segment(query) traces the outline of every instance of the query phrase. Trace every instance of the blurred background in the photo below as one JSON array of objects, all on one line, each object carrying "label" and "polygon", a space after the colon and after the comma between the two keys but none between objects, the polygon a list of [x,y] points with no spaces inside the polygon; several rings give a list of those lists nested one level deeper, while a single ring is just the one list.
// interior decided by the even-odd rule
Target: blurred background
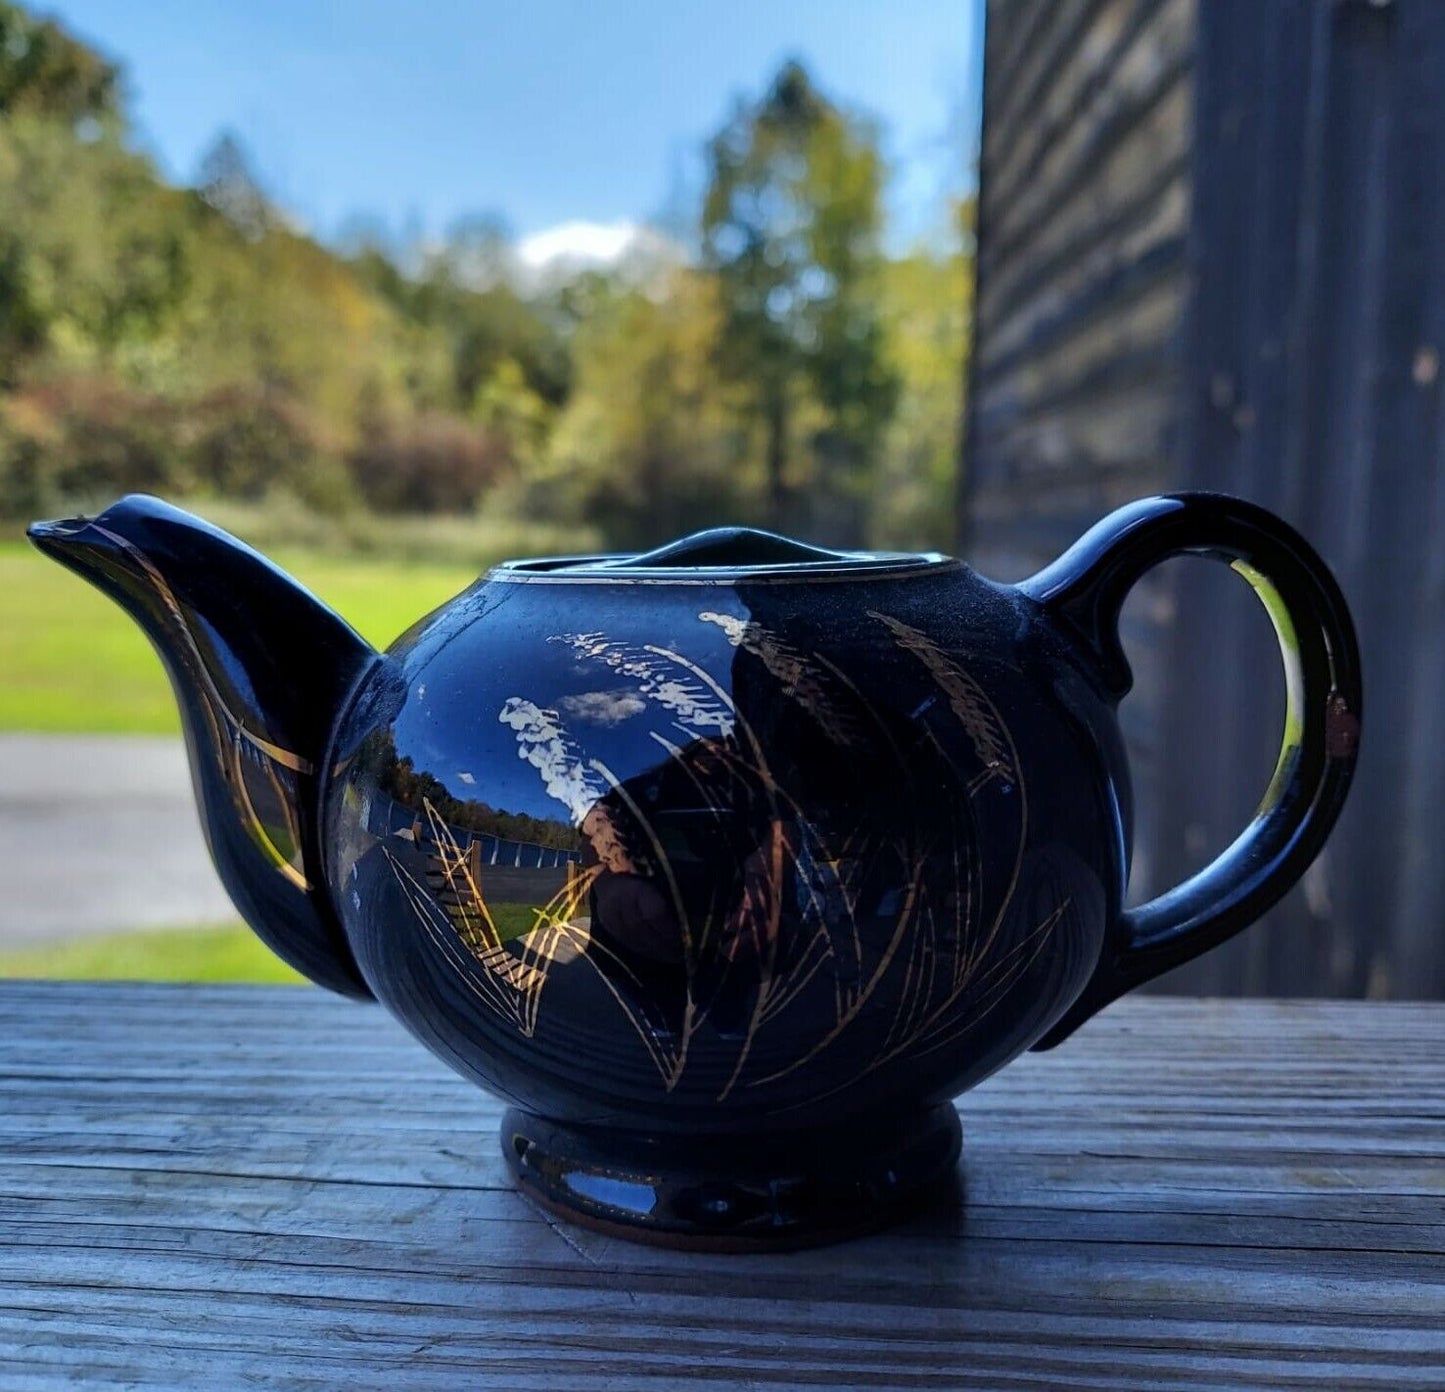
[{"label": "blurred background", "polygon": [[[744,521],[831,545],[956,550],[1002,580],[1037,569],[1112,505],[1177,486],[1228,488],[1273,507],[1305,529],[1339,571],[1363,631],[1370,704],[1360,781],[1340,835],[1271,924],[1163,982],[1162,989],[1341,995],[1445,995],[1445,860],[1428,849],[1445,816],[1441,353],[1445,286],[1434,248],[1445,225],[1445,7],[1430,0],[898,0],[738,0],[727,6],[437,3],[415,14],[371,0],[340,6],[73,1],[44,9],[0,5],[0,974],[286,980],[288,972],[235,924],[197,832],[175,714],[160,665],[120,612],[24,545],[25,520],[99,508],[129,489],[175,498],[271,554],[380,644],[503,556],[651,545],[701,526]],[[1134,897],[1157,893],[1228,843],[1265,789],[1282,721],[1283,690],[1267,618],[1224,568],[1175,562],[1143,585],[1125,617],[1139,685],[1124,707],[1140,802]]]}]

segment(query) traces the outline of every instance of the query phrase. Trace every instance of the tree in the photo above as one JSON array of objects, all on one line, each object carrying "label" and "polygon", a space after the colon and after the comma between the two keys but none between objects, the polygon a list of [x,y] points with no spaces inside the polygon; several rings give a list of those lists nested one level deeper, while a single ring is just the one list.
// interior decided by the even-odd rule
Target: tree
[{"label": "tree", "polygon": [[882,302],[890,356],[901,383],[897,408],[885,434],[874,478],[866,539],[870,546],[949,549],[953,544],[960,433],[972,314],[971,198],[955,206],[951,236],[945,242],[920,245],[907,254],[890,260],[884,270]]},{"label": "tree", "polygon": [[722,323],[715,277],[691,268],[675,267],[649,292],[626,285],[607,286],[597,277],[590,282],[589,310],[574,336],[577,385],[554,431],[545,462],[524,502],[528,513],[599,527],[613,545],[645,547],[749,512],[745,473],[747,434],[736,388],[719,379],[711,361]]},{"label": "tree", "polygon": [[181,196],[159,185],[148,162],[126,150],[113,134],[82,142],[61,122],[25,112],[0,121],[0,331],[0,383],[13,381],[22,362],[49,347],[86,371],[102,364],[129,343],[152,338],[175,310],[186,291],[189,273]]},{"label": "tree", "polygon": [[[872,127],[835,106],[816,90],[801,65],[789,61],[759,104],[741,106],[708,146],[710,178],[702,218],[704,263],[718,278],[724,308],[717,360],[725,375],[744,387],[764,430],[768,520],[781,527],[791,511],[793,440],[798,412],[811,400],[817,419],[809,442],[819,483],[858,500],[880,439],[894,408],[898,386],[887,359],[877,303],[884,168]],[[862,523],[855,512],[834,525],[840,540],[854,541]]]},{"label": "tree", "polygon": [[527,389],[552,408],[563,404],[571,387],[571,359],[561,328],[537,301],[524,296],[513,282],[513,255],[504,225],[496,217],[474,217],[458,222],[442,245],[417,253],[391,247],[372,235],[354,249],[350,263],[362,281],[394,307],[413,330],[445,340],[450,361],[444,392],[424,400],[429,408],[469,413],[479,409],[479,396],[509,363],[521,369]]},{"label": "tree", "polygon": [[119,119],[120,112],[120,69],[76,39],[53,19],[35,17],[5,0],[0,0],[0,118],[24,114],[60,121],[74,129],[83,122],[104,123]]},{"label": "tree", "polygon": [[227,220],[249,241],[259,240],[275,220],[273,211],[238,137],[230,131],[223,131],[201,161],[197,173],[196,188],[202,200]]}]

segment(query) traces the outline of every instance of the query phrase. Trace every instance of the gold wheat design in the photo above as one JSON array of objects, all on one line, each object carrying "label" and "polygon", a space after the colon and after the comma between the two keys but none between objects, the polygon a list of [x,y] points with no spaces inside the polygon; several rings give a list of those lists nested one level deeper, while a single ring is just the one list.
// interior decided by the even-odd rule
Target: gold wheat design
[{"label": "gold wheat design", "polygon": [[712,611],[703,611],[698,616],[701,621],[717,625],[726,635],[731,644],[757,657],[780,685],[784,695],[798,703],[833,742],[846,748],[857,747],[862,741],[857,719],[841,706],[815,665],[815,660],[755,621],[739,619]]},{"label": "gold wheat design", "polygon": [[900,647],[918,657],[931,674],[949,700],[950,707],[970,739],[984,772],[980,779],[997,778],[1013,783],[1016,775],[1005,748],[1007,737],[1001,729],[988,698],[976,681],[926,634],[891,616],[870,610],[868,615],[887,626]]}]

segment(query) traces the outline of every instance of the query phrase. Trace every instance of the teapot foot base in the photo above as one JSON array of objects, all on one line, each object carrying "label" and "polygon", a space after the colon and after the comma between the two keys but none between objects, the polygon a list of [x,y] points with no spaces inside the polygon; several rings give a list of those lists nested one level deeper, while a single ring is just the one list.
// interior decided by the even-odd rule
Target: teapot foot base
[{"label": "teapot foot base", "polygon": [[902,1117],[859,1120],[842,1129],[795,1136],[645,1138],[556,1123],[513,1109],[504,1115],[501,1136],[505,1158],[521,1193],[571,1222],[631,1240],[682,1249],[725,1251],[785,1250],[837,1242],[878,1228],[901,1217],[927,1197],[947,1197],[960,1150],[961,1134],[957,1111],[947,1103]]}]

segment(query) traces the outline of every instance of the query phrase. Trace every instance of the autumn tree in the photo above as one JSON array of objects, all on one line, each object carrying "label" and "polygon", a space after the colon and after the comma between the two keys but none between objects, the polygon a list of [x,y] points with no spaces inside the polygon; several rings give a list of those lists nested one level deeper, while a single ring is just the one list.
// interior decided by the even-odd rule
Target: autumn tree
[{"label": "autumn tree", "polygon": [[[884,167],[873,128],[823,97],[798,62],[787,63],[759,103],[741,106],[708,146],[709,182],[702,216],[703,264],[717,277],[724,309],[717,361],[726,377],[744,387],[763,433],[769,521],[783,527],[789,518],[797,471],[792,460],[800,414],[812,406],[813,421],[805,436],[813,481],[825,491],[857,500],[896,400],[897,383],[887,358],[878,304]],[[845,542],[858,539],[860,505],[823,527]]]},{"label": "autumn tree", "polygon": [[108,133],[87,141],[77,140],[66,125],[26,111],[0,121],[0,321],[0,382],[11,380],[22,358],[55,347],[89,370],[131,344],[159,333],[186,290],[187,274],[183,197],[158,185],[150,164]]}]

